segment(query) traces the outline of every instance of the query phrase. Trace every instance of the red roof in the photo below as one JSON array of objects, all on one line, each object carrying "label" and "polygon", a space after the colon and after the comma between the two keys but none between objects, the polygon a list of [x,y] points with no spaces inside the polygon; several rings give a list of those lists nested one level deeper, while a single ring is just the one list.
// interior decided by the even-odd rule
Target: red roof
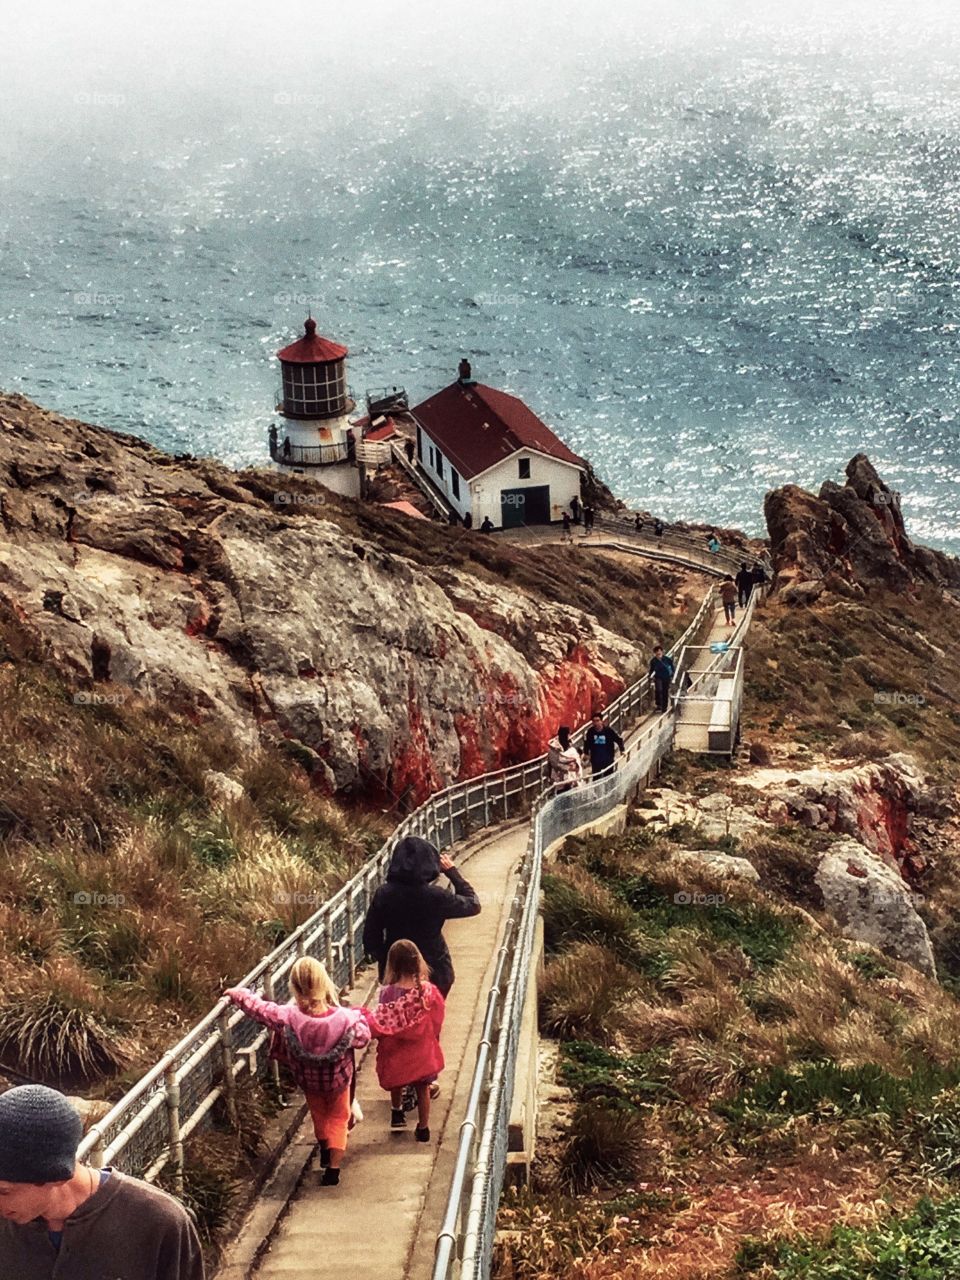
[{"label": "red roof", "polygon": [[399,433],[396,424],[392,418],[388,417],[382,425],[366,433],[364,437],[365,440],[374,442],[387,440]]},{"label": "red roof", "polygon": [[478,383],[466,385],[456,381],[414,408],[412,414],[464,479],[469,479],[525,448],[548,455],[560,461],[579,467],[585,467],[583,460],[576,455],[519,398]]},{"label": "red roof", "polygon": [[311,317],[305,321],[305,336],[277,352],[277,357],[284,363],[327,363],[343,359],[348,353],[348,348],[321,336],[316,333],[316,321]]},{"label": "red roof", "polygon": [[422,519],[427,519],[428,517],[409,502],[405,500],[389,502],[378,504],[383,507],[397,511],[413,518]]}]

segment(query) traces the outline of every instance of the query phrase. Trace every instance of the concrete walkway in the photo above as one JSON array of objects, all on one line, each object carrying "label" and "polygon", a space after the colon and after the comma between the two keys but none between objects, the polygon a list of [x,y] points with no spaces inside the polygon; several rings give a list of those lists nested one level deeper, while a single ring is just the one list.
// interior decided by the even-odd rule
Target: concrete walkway
[{"label": "concrete walkway", "polygon": [[[481,916],[449,922],[444,931],[454,959],[456,981],[448,1000],[442,1043],[447,1066],[441,1078],[442,1093],[432,1106],[430,1144],[415,1143],[413,1115],[405,1132],[389,1131],[389,1098],[377,1085],[372,1053],[365,1056],[360,1068],[357,1093],[366,1118],[352,1132],[339,1187],[321,1187],[315,1159],[311,1160],[268,1249],[254,1274],[260,1280],[313,1280],[323,1274],[376,1276],[398,1280],[409,1273],[411,1259],[432,1264],[434,1242],[445,1204],[459,1120],[464,1111],[498,943],[513,894],[516,872],[528,839],[526,822],[480,845],[463,865],[463,872],[481,897]],[[301,1151],[314,1143],[309,1120],[295,1139]]]},{"label": "concrete walkway", "polygon": [[[305,1121],[218,1271],[221,1280],[311,1280],[329,1273],[406,1280],[430,1280],[436,1236],[442,1220],[454,1164],[460,1120],[465,1113],[488,992],[520,862],[529,836],[525,821],[471,845],[462,862],[464,873],[481,897],[481,916],[447,923],[445,933],[455,962],[456,980],[448,1001],[442,1043],[447,1065],[441,1079],[442,1091],[432,1108],[430,1144],[415,1143],[413,1115],[406,1131],[389,1131],[389,1097],[377,1085],[372,1051],[361,1060],[357,1093],[366,1119],[353,1130],[339,1187],[320,1187],[311,1122]],[[700,644],[727,637],[721,609],[704,630]],[[367,970],[351,999],[361,1003],[367,998],[376,973]],[[253,1261],[267,1234],[270,1242],[256,1266]],[[642,725],[628,735],[631,741]]]}]

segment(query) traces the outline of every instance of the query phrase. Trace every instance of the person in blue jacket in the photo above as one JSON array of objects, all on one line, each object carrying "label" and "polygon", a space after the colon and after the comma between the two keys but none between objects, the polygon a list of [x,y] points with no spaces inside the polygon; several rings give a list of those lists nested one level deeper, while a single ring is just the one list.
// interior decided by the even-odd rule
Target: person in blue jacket
[{"label": "person in blue jacket", "polygon": [[654,649],[653,656],[649,665],[649,674],[653,676],[656,708],[661,713],[667,711],[669,702],[669,690],[674,674],[674,659],[669,655],[665,654],[662,645],[657,644]]},{"label": "person in blue jacket", "polygon": [[593,780],[612,774],[614,768],[616,748],[623,754],[624,744],[622,737],[611,727],[607,725],[602,713],[593,714],[591,725],[585,736],[583,754],[590,759]]}]

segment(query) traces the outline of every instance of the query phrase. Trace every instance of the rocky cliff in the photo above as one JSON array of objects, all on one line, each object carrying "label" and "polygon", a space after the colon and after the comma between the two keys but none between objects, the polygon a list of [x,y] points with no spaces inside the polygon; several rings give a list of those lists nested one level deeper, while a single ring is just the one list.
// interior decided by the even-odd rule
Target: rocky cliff
[{"label": "rocky cliff", "polygon": [[842,595],[860,596],[878,588],[902,592],[919,583],[960,590],[960,560],[912,543],[905,531],[899,496],[884,483],[866,456],[858,453],[848,464],[844,486],[827,480],[816,496],[792,484],[769,492],[764,503],[777,586],[786,602],[809,603],[826,590]]},{"label": "rocky cliff", "polygon": [[[20,397],[2,397],[0,409],[0,597],[83,687],[128,689],[199,719],[216,719],[250,745],[263,736],[292,741],[328,790],[373,789],[411,802],[456,779],[537,754],[559,722],[578,723],[615,695],[638,670],[636,643],[602,624],[587,610],[467,570],[451,539],[475,543],[480,536],[418,524],[417,537],[434,546],[429,566],[404,555],[399,516],[377,528],[354,507],[316,487],[263,472],[235,473],[211,462],[173,458],[138,440],[47,413]],[[559,551],[544,551],[548,568],[557,579],[564,573]],[[652,570],[640,593],[652,598],[657,579]],[[518,572],[507,550],[503,573]]]}]

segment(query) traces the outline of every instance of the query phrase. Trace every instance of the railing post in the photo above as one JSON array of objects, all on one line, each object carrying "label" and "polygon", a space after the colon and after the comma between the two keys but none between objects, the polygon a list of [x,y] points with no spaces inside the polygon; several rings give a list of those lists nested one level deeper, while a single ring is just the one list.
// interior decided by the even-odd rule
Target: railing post
[{"label": "railing post", "polygon": [[218,1018],[222,1060],[224,1097],[228,1119],[232,1127],[236,1129],[238,1122],[236,1099],[236,1085],[234,1071],[234,1056],[232,1038],[232,1031],[229,1024],[232,1009],[228,1005],[220,1014]]},{"label": "railing post", "polygon": [[335,981],[334,970],[334,961],[333,942],[330,916],[329,912],[325,912],[322,918],[322,922],[324,933],[324,946],[325,966],[330,977]]},{"label": "railing post", "polygon": [[90,1151],[88,1158],[89,1166],[95,1169],[100,1169],[103,1167],[104,1155],[104,1137],[98,1126],[94,1125],[90,1132],[94,1134],[95,1138],[94,1144]]},{"label": "railing post", "polygon": [[184,1190],[184,1149],[182,1141],[179,1110],[180,1100],[180,1086],[175,1064],[170,1063],[164,1071],[166,1105],[168,1126],[168,1148],[174,1168],[174,1193],[181,1198]]},{"label": "railing post", "polygon": [[349,976],[349,985],[351,989],[354,985],[356,972],[356,964],[354,930],[354,912],[353,895],[352,891],[347,894],[346,905],[347,953]]},{"label": "railing post", "polygon": [[[271,1059],[268,1063],[268,1070],[271,1083],[279,1095],[280,1087],[279,1065],[277,1061]],[[264,974],[264,995],[267,1000],[275,1001],[275,989],[273,977],[271,973]]]},{"label": "railing post", "polygon": [[490,811],[489,784],[484,780],[482,790],[483,798],[484,820],[484,827],[490,826]]},{"label": "railing post", "polygon": [[454,822],[453,801],[452,792],[448,790],[447,799],[447,803],[449,830],[449,838],[451,847],[455,842]]},{"label": "railing post", "polygon": [[507,774],[504,771],[502,782],[503,796],[503,812],[504,822],[509,818],[508,809]]}]

